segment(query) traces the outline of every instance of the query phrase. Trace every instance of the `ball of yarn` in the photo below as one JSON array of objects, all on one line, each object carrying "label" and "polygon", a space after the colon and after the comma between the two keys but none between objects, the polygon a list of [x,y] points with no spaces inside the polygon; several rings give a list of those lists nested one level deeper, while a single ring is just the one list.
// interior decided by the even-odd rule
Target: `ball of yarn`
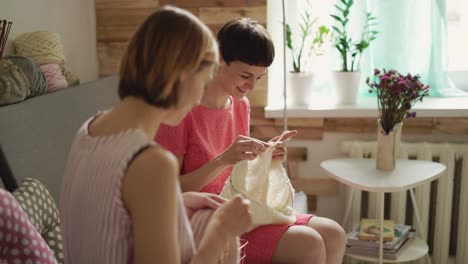
[{"label": "ball of yarn", "polygon": [[64,75],[67,81],[68,85],[68,87],[76,86],[76,85],[80,84],[80,80],[78,76],[75,75],[67,69],[66,68],[62,68],[63,75]]},{"label": "ball of yarn", "polygon": [[29,82],[26,76],[20,67],[7,60],[0,60],[0,104],[10,104],[22,101],[30,94]]},{"label": "ball of yarn", "polygon": [[37,32],[25,33],[17,37],[14,41],[14,45],[17,54],[28,57],[37,65],[46,64],[56,64],[63,65],[65,60],[63,45],[59,34],[57,33],[46,31],[35,31]]},{"label": "ball of yarn", "polygon": [[38,96],[44,94],[47,90],[47,82],[46,78],[41,69],[37,66],[28,58],[23,56],[15,55],[9,55],[4,58],[7,59],[13,63],[21,68],[28,79],[30,86],[30,97]]},{"label": "ball of yarn", "polygon": [[65,78],[62,73],[60,66],[57,64],[44,64],[39,66],[42,71],[47,79],[48,85],[47,93],[54,92],[65,88],[69,85],[68,84]]}]

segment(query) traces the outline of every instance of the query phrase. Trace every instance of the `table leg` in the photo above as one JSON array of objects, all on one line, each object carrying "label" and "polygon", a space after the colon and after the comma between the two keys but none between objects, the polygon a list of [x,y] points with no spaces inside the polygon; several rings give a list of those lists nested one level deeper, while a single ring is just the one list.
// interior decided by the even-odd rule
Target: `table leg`
[{"label": "table leg", "polygon": [[380,224],[379,247],[379,264],[382,264],[383,262],[383,243],[384,225],[384,205],[385,193],[383,192],[380,193],[381,198],[380,211]]},{"label": "table leg", "polygon": [[[344,219],[342,225],[342,226],[345,230],[346,226],[346,224],[348,219],[352,203],[353,200],[354,188],[350,187],[350,194],[348,198],[348,201],[347,206],[345,212]],[[353,226],[352,228],[354,228]]]},{"label": "table leg", "polygon": [[[424,235],[423,228],[421,220],[419,213],[419,209],[418,209],[414,193],[413,188],[411,188],[410,190],[409,188],[411,198],[413,205],[417,223],[418,224],[418,228],[420,231],[421,238],[427,243],[427,241]],[[431,260],[428,252],[426,255],[427,263],[430,264],[431,264]]]}]

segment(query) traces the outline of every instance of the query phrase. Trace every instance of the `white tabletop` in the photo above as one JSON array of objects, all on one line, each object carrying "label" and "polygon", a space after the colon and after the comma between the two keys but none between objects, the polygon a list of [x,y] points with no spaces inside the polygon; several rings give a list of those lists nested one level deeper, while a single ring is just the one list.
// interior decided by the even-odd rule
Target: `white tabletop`
[{"label": "white tabletop", "polygon": [[342,159],[334,159],[321,162],[321,167],[333,178],[349,186],[371,192],[398,192],[406,190],[438,178],[440,174],[446,169],[445,165],[436,162],[419,160],[397,160],[394,171],[382,171],[376,169],[376,163],[375,159],[355,159],[346,158]]}]

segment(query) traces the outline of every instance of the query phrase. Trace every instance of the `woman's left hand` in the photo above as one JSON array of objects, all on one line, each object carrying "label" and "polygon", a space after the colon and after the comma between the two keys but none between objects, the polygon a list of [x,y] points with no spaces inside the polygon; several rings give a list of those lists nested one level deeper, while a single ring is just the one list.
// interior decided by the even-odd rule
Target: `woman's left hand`
[{"label": "woman's left hand", "polygon": [[[298,130],[294,130],[284,133],[282,136],[277,136],[268,141],[271,143],[277,142],[274,149],[272,154],[272,158],[275,159],[284,160],[287,154],[287,150],[285,146],[285,142],[289,140],[298,134]],[[280,141],[277,140],[281,137]]]},{"label": "woman's left hand", "polygon": [[216,209],[222,204],[228,200],[216,194],[197,192],[186,192],[182,194],[184,203],[189,220],[193,214],[196,210],[203,209],[207,208]]}]

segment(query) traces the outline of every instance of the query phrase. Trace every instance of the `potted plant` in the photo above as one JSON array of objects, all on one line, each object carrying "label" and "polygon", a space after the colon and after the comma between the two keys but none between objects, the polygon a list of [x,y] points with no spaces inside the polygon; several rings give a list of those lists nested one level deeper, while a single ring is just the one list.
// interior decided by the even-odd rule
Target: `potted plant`
[{"label": "potted plant", "polygon": [[365,50],[369,47],[371,42],[376,39],[378,31],[374,30],[376,23],[376,17],[373,16],[371,12],[365,12],[365,20],[360,39],[357,41],[352,39],[349,35],[347,28],[351,8],[354,2],[353,0],[340,0],[341,5],[335,4],[338,15],[329,15],[334,19],[338,26],[332,26],[334,33],[333,43],[339,54],[341,61],[340,70],[334,72],[335,88],[335,92],[337,104],[355,104],[357,100],[357,93],[358,93],[360,77],[359,68],[361,56]]},{"label": "potted plant", "polygon": [[314,82],[314,76],[312,72],[308,70],[308,64],[312,56],[323,54],[324,49],[323,48],[330,34],[330,30],[324,25],[314,29],[314,25],[318,18],[313,18],[308,10],[310,10],[311,6],[310,2],[306,1],[308,6],[302,15],[298,24],[299,30],[298,38],[294,38],[292,29],[287,23],[286,28],[286,45],[290,52],[292,63],[292,70],[288,72],[287,76],[288,88],[288,103],[292,105],[308,105],[310,101]]}]

